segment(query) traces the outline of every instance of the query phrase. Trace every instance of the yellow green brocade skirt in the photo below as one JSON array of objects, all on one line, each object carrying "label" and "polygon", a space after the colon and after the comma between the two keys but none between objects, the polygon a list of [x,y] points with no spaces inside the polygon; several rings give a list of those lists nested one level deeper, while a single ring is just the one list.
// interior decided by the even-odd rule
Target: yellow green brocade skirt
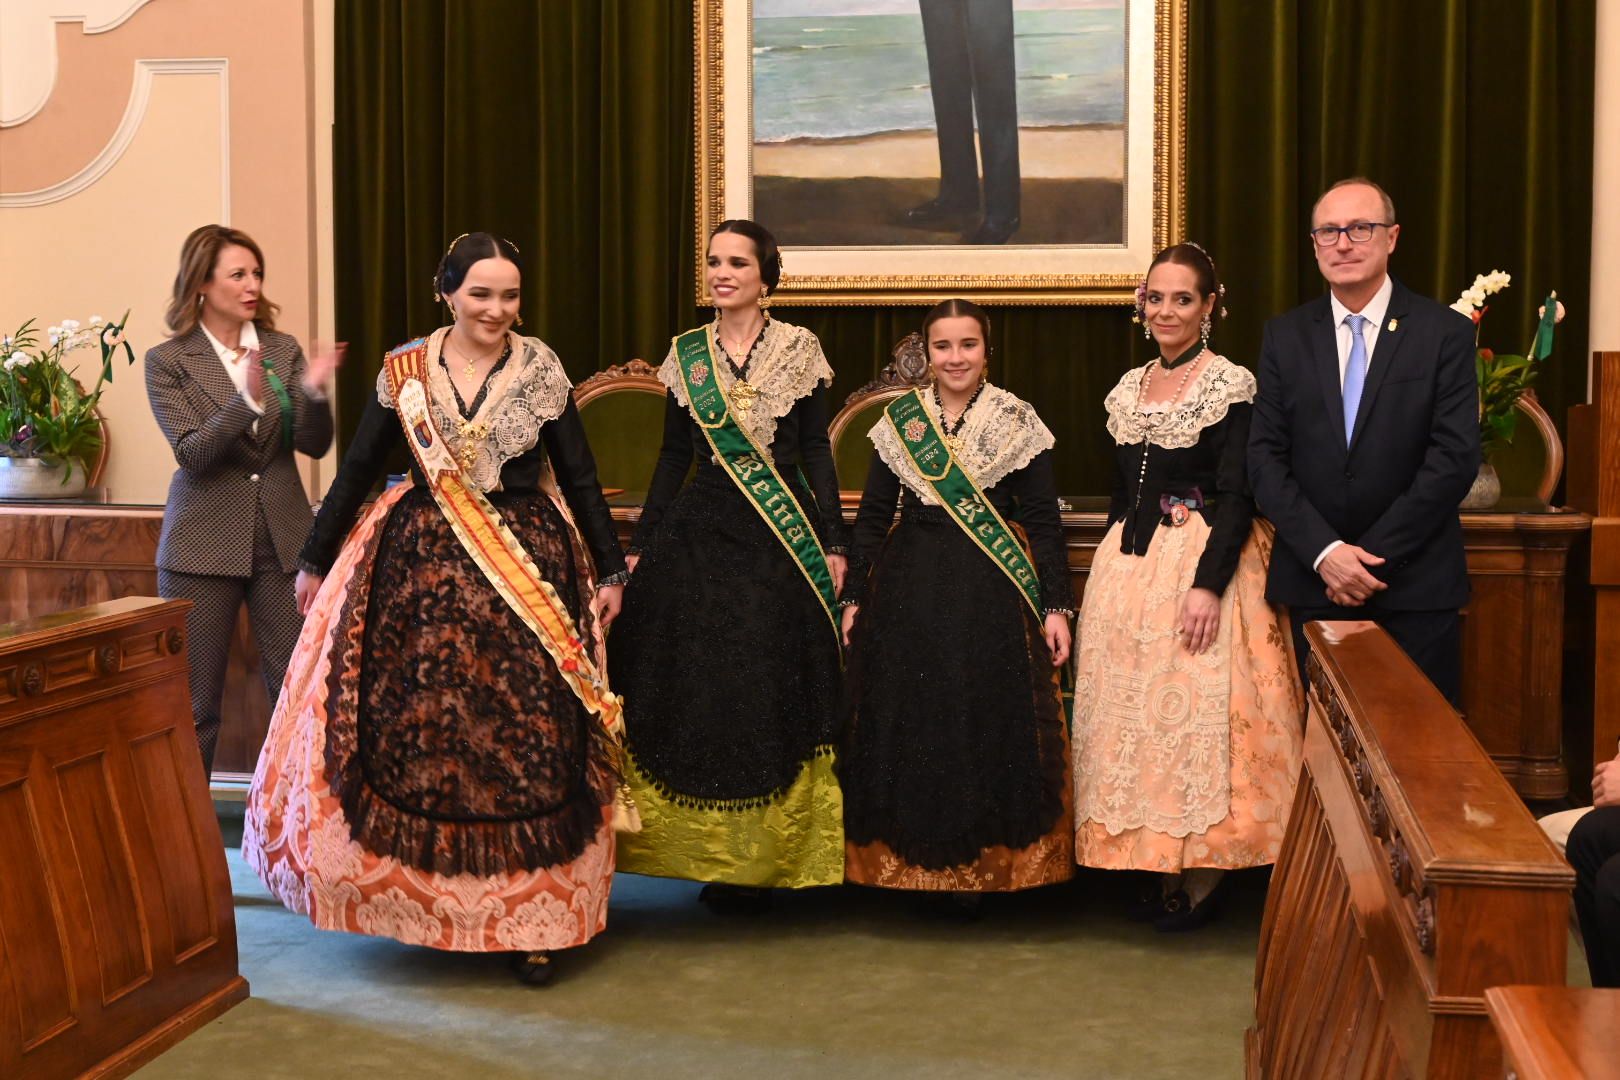
[{"label": "yellow green brocade skirt", "polygon": [[703,801],[663,793],[626,755],[625,778],[640,815],[642,830],[618,836],[617,871],[742,886],[795,888],[839,884],[844,880],[843,800],[835,774],[833,748],[823,746],[803,765],[795,781],[770,800]]}]

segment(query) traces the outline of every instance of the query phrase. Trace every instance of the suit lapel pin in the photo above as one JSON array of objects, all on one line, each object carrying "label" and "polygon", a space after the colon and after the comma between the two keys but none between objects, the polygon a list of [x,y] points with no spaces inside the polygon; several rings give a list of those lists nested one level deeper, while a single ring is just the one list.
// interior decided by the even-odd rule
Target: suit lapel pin
[{"label": "suit lapel pin", "polygon": [[1392,318],[1389,322],[1387,328],[1388,331],[1393,332],[1398,329],[1399,321],[1398,319]]}]

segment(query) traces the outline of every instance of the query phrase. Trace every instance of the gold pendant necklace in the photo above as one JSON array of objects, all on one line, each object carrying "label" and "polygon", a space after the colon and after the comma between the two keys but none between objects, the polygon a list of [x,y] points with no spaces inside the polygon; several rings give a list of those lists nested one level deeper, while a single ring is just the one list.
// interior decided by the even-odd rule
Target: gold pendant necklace
[{"label": "gold pendant necklace", "polygon": [[[746,417],[751,410],[759,394],[759,390],[751,384],[741,371],[748,366],[749,353],[744,350],[744,344],[752,339],[757,342],[759,334],[763,332],[764,323],[749,337],[735,340],[735,350],[726,350],[726,343],[717,317],[715,324],[715,332],[728,359],[734,375],[734,382],[729,395],[733,405],[741,417]],[[739,353],[744,356],[743,368],[738,368],[734,358]]]},{"label": "gold pendant necklace", "polygon": [[485,356],[478,358],[469,357],[458,345],[455,351],[461,354],[464,364],[462,369],[465,376],[470,378],[475,375],[477,365],[480,361],[494,355],[493,351]]}]

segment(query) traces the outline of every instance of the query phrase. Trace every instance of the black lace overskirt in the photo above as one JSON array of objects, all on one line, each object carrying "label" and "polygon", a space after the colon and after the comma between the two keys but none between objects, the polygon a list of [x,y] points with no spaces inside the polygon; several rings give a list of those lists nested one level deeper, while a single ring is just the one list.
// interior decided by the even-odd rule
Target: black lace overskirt
[{"label": "black lace overskirt", "polygon": [[839,759],[849,841],[859,844],[882,840],[907,861],[930,870],[970,863],[989,846],[1026,847],[1050,831],[1061,815],[1066,754],[1061,706],[1042,625],[1014,585],[940,508],[909,508],[879,553],[853,635],[847,675],[848,710]]},{"label": "black lace overskirt", "polygon": [[[368,594],[349,598],[365,612],[356,699],[352,714],[340,706],[328,727],[327,754],[334,791],[343,802],[352,832],[368,849],[434,872],[494,874],[558,865],[577,857],[595,834],[615,782],[598,725],[564,681],[536,636],[499,596],[463,548],[428,491],[416,488],[400,500],[385,523],[370,572],[356,578]],[[577,621],[585,608],[575,546],[562,516],[544,493],[493,494],[490,499]],[[582,633],[592,630],[588,609]]]},{"label": "black lace overskirt", "polygon": [[[623,612],[609,638],[611,685],[625,698],[626,742],[640,772],[674,795],[716,800],[765,798],[791,784],[817,747],[833,742],[839,701],[839,652],[831,623],[814,591],[774,532],[724,473],[707,462],[673,503],[627,587]],[[809,505],[803,487],[790,482],[802,504]]]}]

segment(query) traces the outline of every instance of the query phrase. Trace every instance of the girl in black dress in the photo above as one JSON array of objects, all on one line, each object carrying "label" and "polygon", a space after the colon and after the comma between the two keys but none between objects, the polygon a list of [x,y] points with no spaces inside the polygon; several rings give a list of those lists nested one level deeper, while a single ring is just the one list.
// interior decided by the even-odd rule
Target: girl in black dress
[{"label": "girl in black dress", "polygon": [[[983,892],[1013,890],[1065,880],[1074,873],[1067,773],[1069,751],[1056,671],[1068,658],[1073,607],[1052,468],[1053,437],[1030,405],[984,379],[991,337],[988,317],[977,304],[952,299],[931,310],[922,327],[935,380],[906,420],[893,403],[871,432],[875,450],[856,522],[842,621],[849,645],[849,711],[839,768],[846,798],[847,879],[882,887],[955,892],[970,911]],[[933,483],[911,447],[927,443],[930,421],[972,488],[961,488],[978,507],[965,515],[946,508],[962,501]],[[1012,544],[1022,548],[1023,586],[992,553]]]}]

